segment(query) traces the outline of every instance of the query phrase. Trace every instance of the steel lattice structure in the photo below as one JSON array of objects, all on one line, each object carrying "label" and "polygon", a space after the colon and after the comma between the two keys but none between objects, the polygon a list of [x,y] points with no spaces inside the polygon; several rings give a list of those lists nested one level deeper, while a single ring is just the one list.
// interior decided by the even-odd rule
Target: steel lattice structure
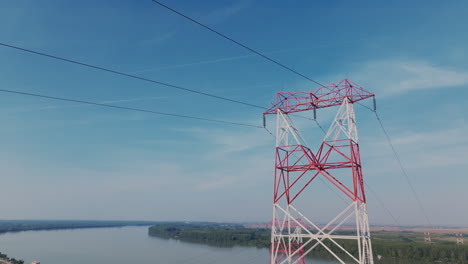
[{"label": "steel lattice structure", "polygon": [[[280,92],[276,94],[276,102],[274,106],[263,114],[277,114],[276,149],[273,201],[273,219],[271,223],[271,249],[270,264],[300,264],[305,263],[305,256],[318,247],[323,247],[341,263],[373,264],[373,259],[366,203],[366,199],[358,141],[358,137],[354,107],[353,103],[375,96],[349,80],[345,79],[340,82],[321,87],[314,91],[306,92]],[[349,199],[349,205],[325,225],[316,224],[315,216],[307,216],[301,212],[300,208],[296,208],[297,200],[301,198],[310,186],[315,183],[320,176]],[[340,106],[335,118],[318,149],[314,151],[310,149],[294,124],[289,114],[304,111],[315,111],[319,109],[334,106]],[[344,240],[356,241],[358,250],[354,254],[341,243]],[[351,221],[354,230],[353,234],[336,232]],[[346,170],[351,183],[346,184],[343,179],[336,175],[337,170]],[[327,197],[318,197],[322,199]]]}]

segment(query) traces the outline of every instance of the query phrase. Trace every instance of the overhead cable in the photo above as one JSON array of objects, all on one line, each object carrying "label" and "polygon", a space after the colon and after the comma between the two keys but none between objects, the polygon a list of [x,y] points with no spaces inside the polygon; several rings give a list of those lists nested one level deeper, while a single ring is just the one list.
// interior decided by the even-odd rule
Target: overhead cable
[{"label": "overhead cable", "polygon": [[375,108],[375,100],[374,102],[374,109],[371,108],[358,102],[358,104],[364,107],[374,113],[377,120],[382,130],[396,160],[398,164],[402,174],[411,190],[414,197],[425,219],[431,228],[435,228],[434,227],[422,203],[420,198],[416,191],[414,186],[411,181],[401,160],[386,130],[376,109]]},{"label": "overhead cable", "polygon": [[250,127],[259,128],[264,128],[260,126],[244,123],[213,119],[193,116],[184,115],[157,111],[128,107],[113,105],[102,103],[81,100],[68,98],[59,97],[40,94],[24,92],[4,89],[0,89],[0,92],[16,94],[43,98],[64,101],[77,103],[105,107],[124,110],[134,111],[147,113],[161,115],[176,117],[181,118],[198,120],[212,122],[234,125]]},{"label": "overhead cable", "polygon": [[400,223],[390,210],[383,202],[379,197],[377,194],[366,181],[365,184],[368,190],[373,194],[374,198],[376,198],[377,202],[383,207],[388,214],[393,220],[397,226],[402,227],[402,226]]},{"label": "overhead cable", "polygon": [[[401,225],[400,223],[392,213],[390,210],[383,202],[379,197],[376,192],[374,192],[370,185],[366,182],[364,183],[374,196],[378,202],[386,211],[396,224],[400,227],[401,227]],[[315,121],[324,134],[326,134],[325,130],[322,127],[319,122],[315,119]],[[373,111],[372,109],[358,102],[357,103],[359,104],[364,107],[365,107],[370,110]]]},{"label": "overhead cable", "polygon": [[[70,59],[49,54],[20,47],[0,42],[0,46],[11,48],[22,51],[50,58],[75,64],[99,70],[131,78],[152,83],[161,85],[172,88],[177,89],[210,97],[244,105],[249,106],[260,109],[267,110],[267,108],[249,103],[216,95],[203,92],[175,85],[154,80],[141,77],[134,75],[121,72],[106,68],[85,63]],[[313,119],[297,115],[298,117],[311,120]]]},{"label": "overhead cable", "polygon": [[6,47],[30,53],[50,58],[67,62],[91,68],[123,76],[135,79],[152,83],[176,89],[197,94],[227,101],[240,104],[262,109],[266,109],[264,107],[252,104],[229,98],[216,95],[187,88],[176,85],[171,84],[164,82],[154,80],[118,71],[107,68],[102,67],[93,65],[86,63],[49,54],[20,47],[0,42],[0,45]]},{"label": "overhead cable", "polygon": [[434,228],[422,203],[410,179],[395,148],[378,114],[377,111],[373,111],[387,140],[396,159],[398,163],[402,173],[414,196],[417,202],[420,209],[431,228]]},{"label": "overhead cable", "polygon": [[216,34],[228,40],[261,57],[287,70],[320,86],[324,86],[324,85],[301,73],[271,58],[260,52],[255,50],[244,44],[206,25],[168,6],[156,0],[151,0],[155,3],[190,21]]}]

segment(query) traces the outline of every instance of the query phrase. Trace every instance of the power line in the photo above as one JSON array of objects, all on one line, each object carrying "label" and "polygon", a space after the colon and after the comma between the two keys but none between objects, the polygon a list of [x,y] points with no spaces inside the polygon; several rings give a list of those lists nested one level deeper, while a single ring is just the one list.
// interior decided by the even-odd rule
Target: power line
[{"label": "power line", "polygon": [[[41,52],[23,48],[3,43],[0,42],[0,45],[6,47],[46,57],[71,63],[91,68],[123,76],[131,78],[165,86],[189,92],[211,97],[214,98],[254,107],[260,109],[267,110],[267,108],[260,106],[225,97],[215,95],[207,93],[170,84],[162,82],[141,77],[134,75],[121,72],[110,69],[97,66],[57,56],[48,54]],[[298,117],[311,120],[313,119],[297,115]]]},{"label": "power line", "polygon": [[[400,223],[392,213],[390,210],[383,202],[378,196],[376,192],[374,192],[370,185],[366,182],[364,182],[367,187],[371,192],[374,196],[378,202],[386,211],[394,221],[397,225],[401,227],[401,225]],[[317,124],[324,134],[326,134],[326,132],[322,127],[318,121],[319,120],[314,119],[314,120]],[[374,110],[358,102],[357,103],[366,108],[372,111],[374,111]]]},{"label": "power line", "polygon": [[[395,148],[378,114],[376,109],[373,109],[365,105],[358,102],[356,102],[360,105],[374,113],[379,124],[391,149],[393,154],[396,159],[402,173],[414,196],[422,213],[430,227],[434,229],[434,227],[428,216],[428,215],[415,189],[411,181]],[[393,216],[391,217],[395,219]],[[387,211],[390,213],[388,210]]]},{"label": "power line", "polygon": [[276,141],[276,136],[265,126],[266,127],[262,127],[266,130],[266,132],[272,136],[274,138],[275,138]]},{"label": "power line", "polygon": [[375,110],[359,102],[354,102],[369,110],[373,112],[375,111]]},{"label": "power line", "polygon": [[317,119],[313,119],[313,122],[314,120],[317,125],[325,135],[326,133],[326,132],[320,124]]},{"label": "power line", "polygon": [[78,61],[44,53],[42,52],[32,50],[0,42],[0,45],[6,47],[30,53],[50,58],[67,62],[91,68],[123,76],[139,80],[172,88],[189,92],[222,100],[249,106],[262,109],[266,109],[264,107],[237,100],[208,93],[195,90],[171,84],[142,77],[130,74],[125,73],[107,68],[101,67]]},{"label": "power line", "polygon": [[[401,225],[400,223],[390,210],[383,202],[379,197],[376,192],[374,192],[370,185],[366,182],[364,183],[371,192],[373,194],[377,201],[385,210],[397,225],[401,227]],[[320,124],[317,119],[309,119],[315,121],[318,126],[322,131],[325,135],[326,133],[326,132]],[[372,111],[372,112],[376,112],[374,110],[358,102],[356,102],[360,105]],[[265,126],[264,128],[267,132],[268,133],[275,138],[276,138]],[[340,199],[346,202],[341,196],[338,196]],[[334,191],[327,185],[326,185],[330,190]],[[303,116],[300,116],[296,115],[296,116],[301,117]],[[304,117],[302,118],[307,118],[305,117]],[[323,180],[322,183],[324,183]]]},{"label": "power line", "polygon": [[425,209],[407,173],[398,154],[395,149],[393,143],[392,143],[388,134],[377,112],[378,111],[373,111],[388,142],[397,161],[401,170],[401,171],[405,178],[423,214],[425,218],[429,225],[433,228],[432,222],[431,222]]},{"label": "power line", "polygon": [[366,181],[365,184],[367,188],[374,196],[378,202],[385,210],[388,214],[399,227],[403,227],[402,226],[395,216],[394,216],[390,210],[383,202],[378,196],[377,194]]},{"label": "power line", "polygon": [[[156,0],[151,0],[155,3],[183,17],[188,20],[193,22],[210,31],[236,44],[263,58],[280,66],[281,67],[286,69],[304,78],[321,86],[326,86],[312,79],[281,63],[251,48],[216,30],[190,17]],[[306,119],[315,121],[321,130],[325,133],[325,131],[322,127],[317,120],[302,116],[298,115],[293,115],[295,116]],[[264,110],[268,108],[262,107]]]},{"label": "power line", "polygon": [[198,21],[172,8],[156,0],[151,0],[155,3],[190,21],[228,40],[232,42],[269,61],[291,72],[312,82],[320,86],[324,86],[324,85],[301,73],[265,55],[264,54],[253,49],[244,44],[243,44],[224,34]]},{"label": "power line", "polygon": [[111,108],[125,110],[141,112],[153,114],[169,116],[181,118],[191,119],[205,121],[220,123],[242,126],[258,128],[262,128],[263,127],[244,123],[227,121],[200,117],[184,115],[157,111],[135,108],[119,106],[101,103],[87,101],[75,99],[58,97],[32,93],[17,91],[12,90],[0,89],[0,93],[1,92],[16,94],[30,96],[43,98],[64,101],[92,105]]}]

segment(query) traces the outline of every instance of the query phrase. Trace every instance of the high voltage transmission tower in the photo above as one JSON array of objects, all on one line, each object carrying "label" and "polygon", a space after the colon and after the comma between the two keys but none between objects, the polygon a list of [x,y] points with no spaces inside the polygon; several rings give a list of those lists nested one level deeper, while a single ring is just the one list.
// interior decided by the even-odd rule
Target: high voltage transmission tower
[{"label": "high voltage transmission tower", "polygon": [[424,232],[424,242],[427,244],[431,244],[432,242],[430,232]]},{"label": "high voltage transmission tower", "polygon": [[[360,154],[359,149],[354,103],[375,96],[349,80],[345,79],[339,82],[321,87],[314,91],[306,92],[280,92],[276,94],[276,104],[263,114],[277,114],[276,148],[273,201],[273,218],[271,222],[271,241],[270,264],[288,264],[305,263],[305,256],[322,247],[341,263],[373,264],[373,259]],[[290,114],[305,111],[314,111],[333,106],[340,106],[336,116],[318,149],[312,151],[294,125]],[[330,197],[326,197],[317,192],[311,192],[310,187],[316,184],[320,177],[345,196],[349,204],[325,225],[318,223],[324,212],[331,207],[327,201]],[[311,215],[308,206],[313,202],[320,202],[322,211],[314,211]],[[358,253],[352,253],[355,248]],[[355,242],[343,242],[346,240]]]},{"label": "high voltage transmission tower", "polygon": [[457,233],[455,234],[456,238],[456,241],[457,245],[462,244],[464,244],[463,233]]}]

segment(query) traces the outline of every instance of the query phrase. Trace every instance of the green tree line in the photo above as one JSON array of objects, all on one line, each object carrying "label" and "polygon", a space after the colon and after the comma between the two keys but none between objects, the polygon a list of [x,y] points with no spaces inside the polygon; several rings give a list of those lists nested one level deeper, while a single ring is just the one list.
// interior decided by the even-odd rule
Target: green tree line
[{"label": "green tree line", "polygon": [[7,255],[0,252],[0,260],[4,260],[13,264],[24,264],[24,261],[22,260],[18,260],[14,258],[9,258]]},{"label": "green tree line", "polygon": [[[265,228],[246,228],[241,226],[205,225],[177,224],[165,224],[161,225],[151,226],[148,231],[150,236],[164,238],[177,239],[182,241],[207,244],[221,247],[244,246],[253,246],[261,248],[269,248],[270,244],[270,230]],[[403,237],[398,240],[392,240],[391,235],[387,241],[385,235],[379,234],[378,239],[372,239],[373,252],[375,256],[380,255],[386,258],[405,259],[419,261],[439,263],[468,264],[468,245],[444,244],[427,244],[407,239]],[[348,240],[336,240],[340,245],[345,248],[354,255],[358,254],[357,242]],[[330,256],[329,252],[323,246],[319,246],[313,250],[313,256],[320,257],[326,257]],[[336,252],[340,251],[338,247],[329,240],[325,240],[324,244]],[[341,256],[346,259],[345,255]]]}]

